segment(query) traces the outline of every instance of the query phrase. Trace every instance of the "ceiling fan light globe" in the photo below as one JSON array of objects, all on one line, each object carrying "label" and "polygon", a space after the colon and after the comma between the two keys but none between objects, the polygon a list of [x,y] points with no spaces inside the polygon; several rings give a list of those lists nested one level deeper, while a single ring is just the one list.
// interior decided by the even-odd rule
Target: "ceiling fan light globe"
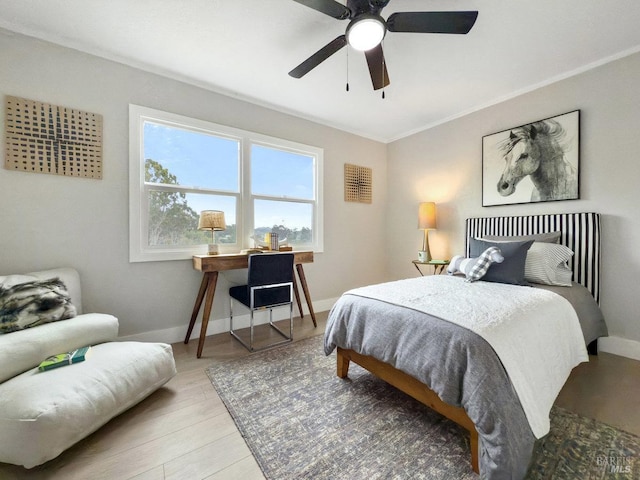
[{"label": "ceiling fan light globe", "polygon": [[386,33],[386,28],[381,18],[373,17],[364,17],[356,20],[350,24],[346,34],[348,43],[354,50],[365,51],[369,50],[380,44]]}]

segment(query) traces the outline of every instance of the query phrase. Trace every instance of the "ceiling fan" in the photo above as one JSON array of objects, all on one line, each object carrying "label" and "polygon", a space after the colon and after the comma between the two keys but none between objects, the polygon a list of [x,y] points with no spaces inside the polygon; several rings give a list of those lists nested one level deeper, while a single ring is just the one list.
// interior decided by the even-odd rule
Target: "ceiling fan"
[{"label": "ceiling fan", "polygon": [[386,32],[465,34],[469,32],[475,23],[478,11],[400,12],[391,14],[385,22],[380,13],[390,0],[347,0],[346,6],[334,0],[293,0],[301,4],[339,20],[350,20],[345,32],[330,42],[288,73],[295,78],[301,78],[332,55],[348,44],[353,48],[364,52],[367,62],[374,90],[382,89],[390,83],[381,44]]}]

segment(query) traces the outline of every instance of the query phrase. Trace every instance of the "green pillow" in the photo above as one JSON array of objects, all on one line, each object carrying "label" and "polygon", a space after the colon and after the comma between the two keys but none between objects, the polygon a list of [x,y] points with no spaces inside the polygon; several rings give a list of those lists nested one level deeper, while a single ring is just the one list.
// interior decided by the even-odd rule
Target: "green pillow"
[{"label": "green pillow", "polygon": [[76,309],[71,302],[70,296],[63,282],[58,278],[41,281],[31,281],[17,284],[7,287],[0,285],[0,334],[5,334],[33,327],[47,323],[76,317]]}]

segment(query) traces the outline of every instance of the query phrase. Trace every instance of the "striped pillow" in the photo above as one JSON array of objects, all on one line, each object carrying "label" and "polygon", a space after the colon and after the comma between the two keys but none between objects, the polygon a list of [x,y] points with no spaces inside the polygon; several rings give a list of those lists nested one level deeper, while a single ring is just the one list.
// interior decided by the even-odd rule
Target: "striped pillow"
[{"label": "striped pillow", "polygon": [[525,263],[524,276],[527,281],[533,283],[561,286],[571,286],[572,272],[567,263],[575,253],[570,249],[563,245],[551,243],[544,243],[535,241],[527,253],[527,257]]}]

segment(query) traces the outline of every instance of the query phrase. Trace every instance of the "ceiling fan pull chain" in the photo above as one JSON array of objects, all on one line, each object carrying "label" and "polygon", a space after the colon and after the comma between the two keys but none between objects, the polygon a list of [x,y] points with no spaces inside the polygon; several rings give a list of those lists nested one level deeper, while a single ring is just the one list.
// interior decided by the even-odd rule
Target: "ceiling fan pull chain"
[{"label": "ceiling fan pull chain", "polygon": [[[382,99],[385,99],[385,58],[386,57],[382,56],[382,70],[381,68],[382,74],[382,86],[383,84],[382,91]],[[383,48],[383,40],[381,43],[381,47]]]},{"label": "ceiling fan pull chain", "polygon": [[346,91],[349,92],[349,48],[347,45],[346,54],[346,75],[347,79],[346,84]]}]

